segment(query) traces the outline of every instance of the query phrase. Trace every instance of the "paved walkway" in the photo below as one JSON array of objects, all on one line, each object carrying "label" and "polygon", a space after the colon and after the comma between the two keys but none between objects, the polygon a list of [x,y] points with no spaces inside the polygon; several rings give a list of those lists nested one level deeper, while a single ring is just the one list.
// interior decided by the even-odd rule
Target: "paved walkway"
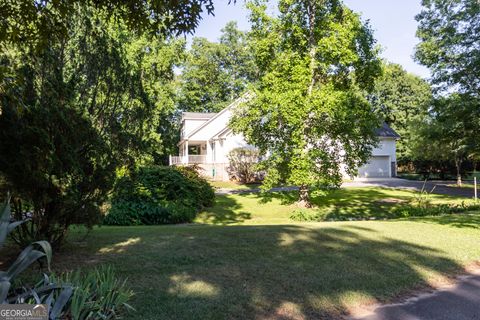
[{"label": "paved walkway", "polygon": [[[369,179],[343,183],[341,187],[386,187],[400,189],[415,190],[420,191],[424,186],[424,182],[395,178],[391,178],[389,179]],[[425,190],[437,194],[457,196],[470,198],[474,198],[474,189],[468,187],[458,188],[453,181],[427,181],[425,184]],[[239,190],[225,189],[218,189],[215,194],[231,194],[246,193],[259,192],[261,189],[243,189]],[[280,187],[271,189],[272,192],[297,190],[297,187]],[[480,189],[479,191],[479,197],[480,195]]]},{"label": "paved walkway", "polygon": [[455,286],[428,294],[407,300],[404,304],[387,305],[379,307],[371,315],[355,319],[362,320],[480,320],[480,275],[471,275],[460,280]]}]

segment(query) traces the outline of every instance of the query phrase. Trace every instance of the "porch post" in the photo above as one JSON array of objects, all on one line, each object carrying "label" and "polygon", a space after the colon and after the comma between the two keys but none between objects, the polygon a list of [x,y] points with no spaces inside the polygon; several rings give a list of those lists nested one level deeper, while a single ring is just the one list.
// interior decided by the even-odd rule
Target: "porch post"
[{"label": "porch post", "polygon": [[185,160],[185,164],[187,164],[188,166],[189,162],[189,158],[188,145],[188,140],[186,140],[185,145],[185,153],[186,157]]}]

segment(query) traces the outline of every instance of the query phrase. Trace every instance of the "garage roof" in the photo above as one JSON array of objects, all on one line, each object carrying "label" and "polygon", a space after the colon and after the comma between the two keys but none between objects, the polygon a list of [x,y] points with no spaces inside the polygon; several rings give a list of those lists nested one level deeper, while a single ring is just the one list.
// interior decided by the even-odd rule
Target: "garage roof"
[{"label": "garage roof", "polygon": [[400,135],[393,130],[386,122],[384,122],[381,128],[377,129],[376,132],[377,136],[382,137],[400,138]]}]

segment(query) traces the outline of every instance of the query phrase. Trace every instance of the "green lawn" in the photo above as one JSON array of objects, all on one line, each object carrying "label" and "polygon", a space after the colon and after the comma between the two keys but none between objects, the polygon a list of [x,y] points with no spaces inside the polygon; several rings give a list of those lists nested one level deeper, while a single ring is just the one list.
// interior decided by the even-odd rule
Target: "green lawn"
[{"label": "green lawn", "polygon": [[302,224],[215,226],[190,225],[141,227],[105,227],[93,230],[86,244],[80,245],[73,243],[64,249],[65,253],[55,256],[54,266],[61,269],[75,268],[80,265],[86,268],[101,264],[113,264],[120,276],[128,278],[128,283],[136,293],[133,303],[137,311],[126,318],[132,319],[318,319],[324,316],[335,317],[361,305],[384,301],[410,290],[442,280],[445,276],[460,271],[464,265],[480,259],[480,215],[464,215],[406,221],[376,221],[308,223]]},{"label": "green lawn", "polygon": [[[128,278],[128,284],[136,293],[132,303],[137,311],[128,315],[126,319],[306,319],[337,318],[359,306],[389,300],[408,291],[442,281],[448,276],[461,271],[464,266],[480,259],[480,213],[406,220],[294,223],[288,219],[292,206],[288,197],[275,197],[265,203],[255,195],[222,196],[214,208],[203,214],[203,218],[217,224],[200,224],[134,227],[96,227],[82,243],[78,234],[72,234],[69,243],[59,252],[55,253],[53,265],[56,270],[69,270],[81,266],[86,269],[103,264],[112,264],[120,277]],[[393,198],[412,197],[411,193],[380,189],[346,189],[329,196],[324,204],[352,211],[363,209],[373,213],[375,206],[364,202]],[[459,201],[452,198],[444,200],[436,196],[435,201]]]},{"label": "green lawn", "polygon": [[231,181],[209,181],[210,184],[213,188],[218,189],[242,190],[247,190],[256,189],[260,187],[260,184],[258,183],[243,184]]},{"label": "green lawn", "polygon": [[[398,190],[386,188],[375,188],[347,188],[329,191],[319,194],[311,199],[316,208],[306,210],[307,212],[320,213],[324,220],[375,219],[389,218],[393,208],[406,204],[417,196],[416,192],[405,190]],[[256,193],[217,196],[217,202],[215,206],[206,210],[198,216],[197,222],[202,223],[223,224],[221,225],[242,223],[255,224],[268,224],[291,223],[290,215],[297,208],[295,204],[297,197],[297,192],[288,192],[284,193],[269,193],[265,199]],[[473,201],[460,198],[431,194],[430,198],[432,203],[460,203],[464,201],[468,203]]]}]

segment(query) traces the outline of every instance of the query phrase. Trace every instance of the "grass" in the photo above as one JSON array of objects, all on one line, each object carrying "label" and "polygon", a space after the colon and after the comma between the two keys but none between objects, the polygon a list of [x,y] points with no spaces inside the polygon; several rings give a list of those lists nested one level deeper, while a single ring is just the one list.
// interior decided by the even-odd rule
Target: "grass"
[{"label": "grass", "polygon": [[[407,190],[398,190],[386,188],[345,188],[326,192],[313,197],[312,201],[317,208],[304,210],[311,213],[318,213],[325,220],[341,220],[358,219],[362,220],[391,218],[393,209],[397,206],[403,205],[414,199],[417,193]],[[216,205],[201,213],[195,222],[225,225],[246,223],[253,224],[270,224],[291,223],[290,215],[297,208],[295,204],[297,197],[297,192],[287,192],[283,193],[268,193],[266,199],[257,194],[218,195]],[[430,194],[431,203],[442,203],[459,204],[463,201],[470,201],[462,198],[434,194]]]},{"label": "grass", "polygon": [[302,319],[336,318],[362,305],[389,300],[410,290],[443,281],[450,275],[461,270],[463,266],[480,259],[480,228],[480,214],[454,216],[406,220],[255,225],[242,224],[234,226],[192,225],[135,227],[104,227],[94,230],[85,244],[72,243],[55,257],[54,266],[64,270],[82,265],[85,269],[100,264],[112,264],[119,275],[128,279],[128,285],[137,293],[132,302],[137,311],[129,315],[127,319]]},{"label": "grass", "polygon": [[[254,194],[220,196],[215,207],[203,213],[199,220],[202,224],[131,227],[96,227],[83,242],[78,233],[71,234],[69,242],[60,252],[55,252],[53,266],[58,271],[75,269],[79,266],[86,269],[105,264],[113,265],[118,275],[128,279],[127,285],[136,292],[132,302],[137,311],[127,315],[126,319],[336,319],[364,305],[391,300],[409,291],[445,281],[447,277],[463,270],[464,266],[480,259],[480,213],[438,217],[379,221],[294,223],[288,218],[292,208],[293,193],[288,193],[265,200]],[[376,188],[352,188],[330,193],[326,198],[314,198],[318,205],[348,212],[365,212],[381,215],[384,209],[377,208],[384,199],[410,199],[414,194],[410,192]],[[434,195],[433,202],[458,202],[459,199]]]},{"label": "grass", "polygon": [[[474,183],[471,181],[462,181],[462,186],[459,188],[467,188],[474,189],[475,187]],[[456,188],[458,188],[458,185],[454,182],[450,183],[449,182],[448,186]],[[477,189],[480,189],[480,179],[477,178]]]},{"label": "grass", "polygon": [[260,187],[260,184],[258,183],[243,184],[231,181],[209,181],[209,182],[213,188],[217,189],[221,189],[242,190],[247,190],[256,189]]}]

